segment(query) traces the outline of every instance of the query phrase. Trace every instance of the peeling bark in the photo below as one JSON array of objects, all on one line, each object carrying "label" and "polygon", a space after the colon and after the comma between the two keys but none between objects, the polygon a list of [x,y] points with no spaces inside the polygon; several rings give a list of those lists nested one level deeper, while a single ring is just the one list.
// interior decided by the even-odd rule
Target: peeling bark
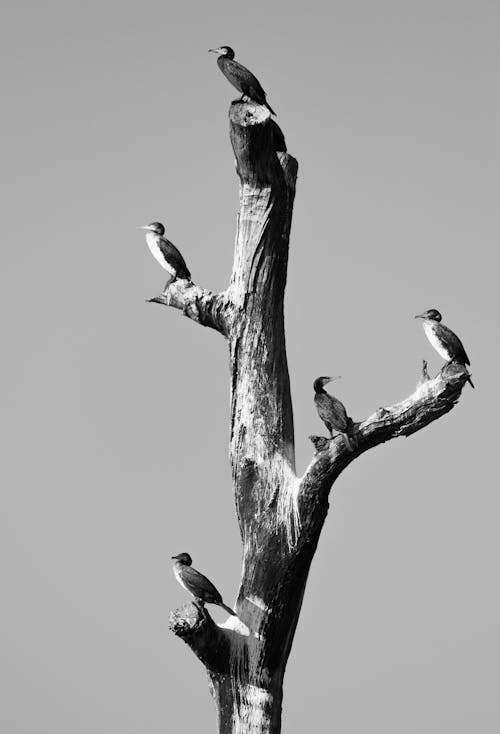
[{"label": "peeling bark", "polygon": [[451,410],[457,401],[467,378],[465,370],[451,364],[437,377],[430,380],[424,366],[417,390],[402,402],[379,410],[355,427],[358,440],[357,450],[349,452],[341,438],[311,437],[316,450],[302,478],[295,475],[293,418],[285,343],[283,307],[291,222],[298,162],[287,153],[283,134],[264,107],[239,101],[230,106],[230,133],[240,184],[240,208],[231,281],[226,292],[215,295],[187,281],[173,281],[165,295],[151,300],[181,309],[186,316],[223,334],[228,341],[231,376],[231,415],[230,456],[237,513],[243,548],[243,569],[236,605],[237,618],[230,617],[224,625],[216,625],[206,610],[191,604],[171,614],[171,630],[188,644],[206,668],[216,706],[220,734],[278,734],[281,726],[282,681],[301,607],[309,570],[327,512],[329,491],[340,473],[363,452],[395,437],[414,433]]}]

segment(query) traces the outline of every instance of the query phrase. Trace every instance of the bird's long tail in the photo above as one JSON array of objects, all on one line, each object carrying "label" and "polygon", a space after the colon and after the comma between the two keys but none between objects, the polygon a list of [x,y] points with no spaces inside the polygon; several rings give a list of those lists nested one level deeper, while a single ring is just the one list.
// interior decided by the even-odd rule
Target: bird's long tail
[{"label": "bird's long tail", "polygon": [[457,364],[464,369],[467,375],[466,381],[470,384],[472,388],[475,388],[470,375],[467,369],[466,365],[464,361],[455,356],[442,368],[442,372],[448,365],[449,364]]},{"label": "bird's long tail", "polygon": [[276,114],[274,110],[272,108],[268,103],[266,100],[264,103],[265,107],[269,110],[272,115],[276,116]]},{"label": "bird's long tail", "polygon": [[223,602],[222,602],[218,605],[221,607],[229,614],[233,616],[237,616],[235,612]]}]

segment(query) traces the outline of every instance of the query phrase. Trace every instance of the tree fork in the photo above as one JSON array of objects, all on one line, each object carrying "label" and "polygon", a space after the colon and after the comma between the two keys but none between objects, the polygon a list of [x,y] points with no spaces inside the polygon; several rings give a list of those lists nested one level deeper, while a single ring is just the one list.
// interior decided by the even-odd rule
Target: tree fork
[{"label": "tree fork", "polygon": [[432,380],[424,370],[416,390],[402,402],[380,409],[356,427],[358,448],[350,453],[341,438],[311,437],[316,450],[302,478],[296,476],[293,419],[286,353],[283,307],[297,163],[287,152],[283,134],[264,107],[251,103],[235,102],[230,107],[230,136],[240,183],[240,205],[232,277],[227,291],[215,295],[187,281],[173,281],[165,295],[150,300],[181,309],[186,316],[223,334],[229,345],[231,377],[231,418],[230,455],[237,513],[243,548],[242,576],[235,608],[238,616],[229,618],[224,625],[216,625],[206,609],[190,604],[171,614],[171,630],[185,641],[206,667],[217,712],[219,734],[279,734],[281,725],[282,684],[311,564],[328,510],[328,493],[340,473],[364,451],[400,435],[411,435],[453,408],[467,379],[465,368],[451,364]]}]

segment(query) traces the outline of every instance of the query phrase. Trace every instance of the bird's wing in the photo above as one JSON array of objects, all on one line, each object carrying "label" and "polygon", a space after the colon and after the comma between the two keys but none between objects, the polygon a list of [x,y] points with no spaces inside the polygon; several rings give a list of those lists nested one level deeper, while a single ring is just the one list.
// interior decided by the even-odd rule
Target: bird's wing
[{"label": "bird's wing", "polygon": [[322,399],[326,396],[322,394],[316,394],[314,397],[314,402],[318,412],[319,416],[323,419],[324,414],[327,407],[324,400]]},{"label": "bird's wing", "polygon": [[266,94],[258,80],[249,70],[238,62],[226,58],[223,70],[230,82],[240,91],[245,94],[249,94],[255,101],[263,104],[265,102]]},{"label": "bird's wing", "polygon": [[348,420],[346,411],[345,407],[340,400],[332,396],[331,395],[332,405],[332,410],[335,416],[333,424],[336,429],[340,431],[346,431],[348,424]]},{"label": "bird's wing", "polygon": [[221,595],[209,579],[195,569],[189,566],[184,566],[182,570],[182,577],[186,586],[193,595],[209,603],[219,603],[223,601]]},{"label": "bird's wing", "polygon": [[191,276],[190,272],[182,255],[173,243],[165,238],[161,238],[159,242],[159,247],[163,255],[176,271],[177,277],[189,279]]},{"label": "bird's wing", "polygon": [[329,410],[330,404],[328,400],[328,396],[323,393],[319,393],[314,396],[314,401],[319,417],[325,422],[329,423]]},{"label": "bird's wing", "polygon": [[465,365],[470,365],[470,362],[463,345],[458,336],[450,329],[446,326],[440,323],[437,328],[438,336],[444,341],[445,341],[452,356],[452,358],[456,358],[457,360]]},{"label": "bird's wing", "polygon": [[315,396],[315,402],[319,416],[323,421],[332,425],[337,431],[345,431],[347,427],[347,416],[345,408],[339,400],[332,396],[326,393],[320,393]]},{"label": "bird's wing", "polygon": [[273,140],[273,145],[274,149],[278,152],[286,152],[287,148],[283,132],[276,122],[270,120],[271,129]]}]

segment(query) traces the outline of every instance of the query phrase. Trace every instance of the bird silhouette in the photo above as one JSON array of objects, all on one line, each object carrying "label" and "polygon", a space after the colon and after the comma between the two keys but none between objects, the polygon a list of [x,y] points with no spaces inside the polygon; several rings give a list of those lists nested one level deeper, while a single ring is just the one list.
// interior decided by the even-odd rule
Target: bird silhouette
[{"label": "bird silhouette", "polygon": [[348,416],[345,408],[341,401],[328,393],[324,389],[324,385],[338,378],[338,377],[321,376],[317,378],[313,384],[315,393],[314,398],[314,402],[319,415],[333,438],[333,429],[342,434],[346,447],[349,451],[353,451],[357,446],[357,439],[354,430],[354,425],[352,419]]},{"label": "bird silhouette", "polygon": [[[432,308],[414,317],[423,320],[423,328],[428,340],[441,357],[443,357],[448,363],[455,362],[465,367],[471,364],[460,338],[450,329],[441,323],[442,319],[441,313],[436,309]],[[467,380],[473,388],[475,387],[468,373]]]},{"label": "bird silhouette", "polygon": [[192,567],[192,561],[191,556],[187,553],[181,553],[171,558],[176,561],[173,565],[174,574],[178,581],[194,598],[196,602],[203,606],[206,602],[220,606],[229,614],[233,616],[237,616],[233,610],[223,602],[221,594],[219,592],[209,579]]},{"label": "bird silhouette", "polygon": [[164,237],[165,229],[162,223],[158,222],[154,222],[147,225],[138,226],[138,229],[146,230],[146,242],[152,254],[159,263],[170,275],[163,291],[164,296],[170,284],[176,279],[183,279],[190,280],[191,274],[182,255],[176,247],[171,241]]},{"label": "bird silhouette", "polygon": [[217,61],[218,66],[224,75],[233,86],[242,94],[241,101],[246,97],[259,104],[265,106],[273,115],[277,115],[266,100],[266,94],[260,83],[257,79],[245,66],[234,60],[235,53],[231,47],[227,46],[222,46],[208,51],[219,54]]}]

